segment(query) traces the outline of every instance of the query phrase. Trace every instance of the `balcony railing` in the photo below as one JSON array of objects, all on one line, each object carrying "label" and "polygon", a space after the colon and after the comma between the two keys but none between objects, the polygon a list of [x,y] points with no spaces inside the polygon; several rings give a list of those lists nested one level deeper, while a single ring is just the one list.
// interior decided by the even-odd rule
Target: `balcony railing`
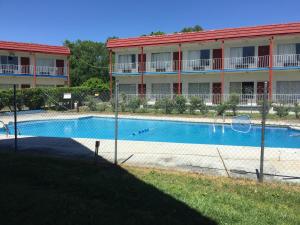
[{"label": "balcony railing", "polygon": [[[0,74],[11,74],[22,75],[26,74],[33,75],[34,73],[34,66],[32,65],[25,65],[27,66],[21,65],[1,64],[0,65]],[[63,76],[66,75],[66,68],[62,67],[55,67],[41,66],[37,66],[36,69],[36,74],[39,75],[46,75],[55,76],[59,75]]]},{"label": "balcony railing", "polygon": [[298,54],[293,54],[289,55],[274,55],[273,63],[273,67],[283,68],[284,67],[299,67],[300,65],[300,55]]},{"label": "balcony railing", "polygon": [[[175,72],[180,68],[184,72],[197,72],[214,71],[221,70],[224,62],[224,70],[244,70],[269,68],[270,58],[267,54],[266,56],[235,57],[229,58],[224,58],[224,61],[220,58],[212,59],[201,59],[176,61],[157,61],[153,62],[133,63],[125,63],[115,64],[113,72],[116,73],[141,73],[139,72],[152,73]],[[277,68],[300,67],[300,55],[295,54],[293,55],[273,55],[273,66],[275,69]]]},{"label": "balcony railing", "polygon": [[[200,99],[207,105],[215,105],[219,104],[223,101],[224,102],[229,101],[233,95],[238,98],[238,106],[249,106],[247,107],[254,106],[252,107],[258,106],[262,103],[263,99],[263,94],[223,94],[215,94],[209,93],[211,94],[181,94],[186,98],[188,103],[189,103],[192,97],[196,97]],[[279,105],[281,104],[293,106],[297,103],[300,104],[300,94],[273,94],[271,101],[272,105]],[[147,102],[149,104],[155,104],[156,101],[167,98],[170,99],[174,99],[178,94],[164,93],[152,93],[150,94],[144,94],[143,97]],[[135,94],[126,94],[126,100],[129,101],[134,98],[141,97],[141,95]],[[124,93],[120,93],[120,99],[124,99]]]}]

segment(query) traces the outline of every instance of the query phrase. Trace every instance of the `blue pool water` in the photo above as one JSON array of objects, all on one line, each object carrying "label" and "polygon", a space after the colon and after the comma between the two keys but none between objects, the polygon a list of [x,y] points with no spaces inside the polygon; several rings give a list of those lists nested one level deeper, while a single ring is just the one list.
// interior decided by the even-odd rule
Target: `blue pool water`
[{"label": "blue pool water", "polygon": [[[252,126],[250,133],[240,133],[233,130],[230,125],[215,125],[215,130],[213,124],[207,123],[178,122],[172,121],[146,120],[134,119],[119,119],[119,139],[123,140],[146,141],[204,144],[232,145],[245,146],[260,146],[261,130],[261,126]],[[114,118],[88,117],[77,119],[57,120],[31,121],[18,123],[18,128],[21,135],[54,137],[92,138],[103,139],[114,139]],[[277,127],[266,127],[266,146],[271,147],[300,148],[300,132],[289,128]],[[13,127],[10,123],[10,132],[13,133]]]}]

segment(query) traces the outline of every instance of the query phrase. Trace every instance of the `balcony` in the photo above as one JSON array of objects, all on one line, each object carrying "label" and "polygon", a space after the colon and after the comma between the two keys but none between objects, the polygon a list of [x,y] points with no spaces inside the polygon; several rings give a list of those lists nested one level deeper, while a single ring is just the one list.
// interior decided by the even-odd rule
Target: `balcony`
[{"label": "balcony", "polygon": [[[269,68],[270,58],[267,54],[266,56],[235,57],[220,59],[222,58],[209,59],[182,60],[180,66],[182,73],[205,72],[217,72],[221,70],[224,62],[224,71],[227,72],[242,71],[261,70],[265,70]],[[139,75],[142,71],[146,74],[167,73],[177,73],[179,68],[179,61],[158,61],[154,62],[134,63],[129,63],[115,64],[113,68],[113,72],[115,75],[122,74],[135,75]],[[295,54],[293,55],[273,55],[273,69],[291,69],[295,68],[300,69],[300,55]]]},{"label": "balcony", "polygon": [[66,71],[67,71],[65,67],[55,67],[41,66],[37,66],[35,70],[33,65],[24,66],[22,65],[16,65],[4,64],[0,64],[0,75],[10,75],[29,76],[33,76],[35,71],[37,76],[54,76],[52,77],[66,76]]}]

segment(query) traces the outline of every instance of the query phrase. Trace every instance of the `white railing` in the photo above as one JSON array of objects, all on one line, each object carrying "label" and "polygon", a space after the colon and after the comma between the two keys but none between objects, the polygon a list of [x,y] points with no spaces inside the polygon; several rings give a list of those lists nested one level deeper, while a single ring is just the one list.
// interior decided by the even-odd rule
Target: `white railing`
[{"label": "white railing", "polygon": [[[28,74],[33,75],[34,73],[34,66],[32,65],[25,65],[27,66],[21,65],[1,64],[0,65],[0,74],[17,74],[21,75],[24,74]],[[55,67],[41,66],[37,66],[36,69],[36,74],[39,75],[66,75],[66,68],[62,67]]]},{"label": "white railing", "polygon": [[[268,55],[264,56],[236,57],[230,58],[224,58],[224,61],[220,58],[214,59],[204,59],[186,60],[182,60],[181,63],[178,61],[161,61],[138,63],[129,63],[115,64],[114,68],[114,72],[121,73],[139,73],[143,71],[146,72],[176,72],[180,67],[182,71],[190,72],[195,71],[202,71],[221,70],[224,62],[224,70],[236,70],[241,69],[245,70],[250,69],[256,69],[269,68],[270,58]],[[273,55],[273,68],[300,67],[300,55],[295,54],[291,55]]]},{"label": "white railing", "polygon": [[249,57],[241,57],[225,58],[224,61],[224,68],[228,70],[245,69],[250,69],[263,68],[265,67],[266,69],[269,65],[269,56],[251,56]]},{"label": "white railing", "polygon": [[[260,105],[263,99],[263,94],[206,94],[181,94],[186,98],[188,103],[194,96],[200,99],[207,105],[216,105],[222,102],[227,102],[233,98],[237,99],[239,106],[248,107],[252,106],[253,107]],[[166,94],[161,93],[155,94],[156,93],[150,94],[132,94],[120,93],[119,99],[123,99],[125,95],[126,102],[132,99],[142,97],[150,104],[154,104],[157,100],[166,99],[164,98],[173,99],[178,95],[176,94]],[[273,94],[270,102],[275,105],[279,105],[281,104],[293,106],[296,103],[300,104],[300,94]]]},{"label": "white railing", "polygon": [[299,67],[300,65],[300,55],[298,54],[293,54],[289,55],[274,55],[273,60],[273,67]]},{"label": "white railing", "polygon": [[33,67],[29,65],[27,66],[20,65],[4,64],[0,64],[0,74],[32,74],[33,70]]},{"label": "white railing", "polygon": [[65,75],[66,69],[67,68],[61,67],[55,67],[41,66],[37,66],[36,69],[36,74],[39,75],[48,75],[52,76],[59,75],[63,75],[61,76]]}]

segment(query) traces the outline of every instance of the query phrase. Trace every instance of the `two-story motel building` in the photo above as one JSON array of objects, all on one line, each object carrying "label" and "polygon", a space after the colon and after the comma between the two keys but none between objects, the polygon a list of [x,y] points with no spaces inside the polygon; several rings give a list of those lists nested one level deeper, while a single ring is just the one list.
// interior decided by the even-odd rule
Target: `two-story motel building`
[{"label": "two-story motel building", "polygon": [[[110,78],[114,77],[120,82],[120,91],[128,94],[167,95],[177,94],[192,95],[202,94],[217,95],[235,93],[247,95],[263,94],[264,81],[268,81],[268,88],[269,96],[281,94],[300,94],[300,23],[288,23],[271,25],[214,30],[186,33],[179,33],[155,36],[149,36],[121,39],[112,39],[108,41],[107,46],[110,51]],[[114,64],[112,54],[116,55]]]},{"label": "two-story motel building", "polygon": [[0,89],[12,88],[14,83],[19,88],[42,87],[57,87],[69,85],[69,65],[68,58],[70,54],[70,50],[66,47],[60,46],[54,46],[37,44],[27,43],[0,41]]}]

